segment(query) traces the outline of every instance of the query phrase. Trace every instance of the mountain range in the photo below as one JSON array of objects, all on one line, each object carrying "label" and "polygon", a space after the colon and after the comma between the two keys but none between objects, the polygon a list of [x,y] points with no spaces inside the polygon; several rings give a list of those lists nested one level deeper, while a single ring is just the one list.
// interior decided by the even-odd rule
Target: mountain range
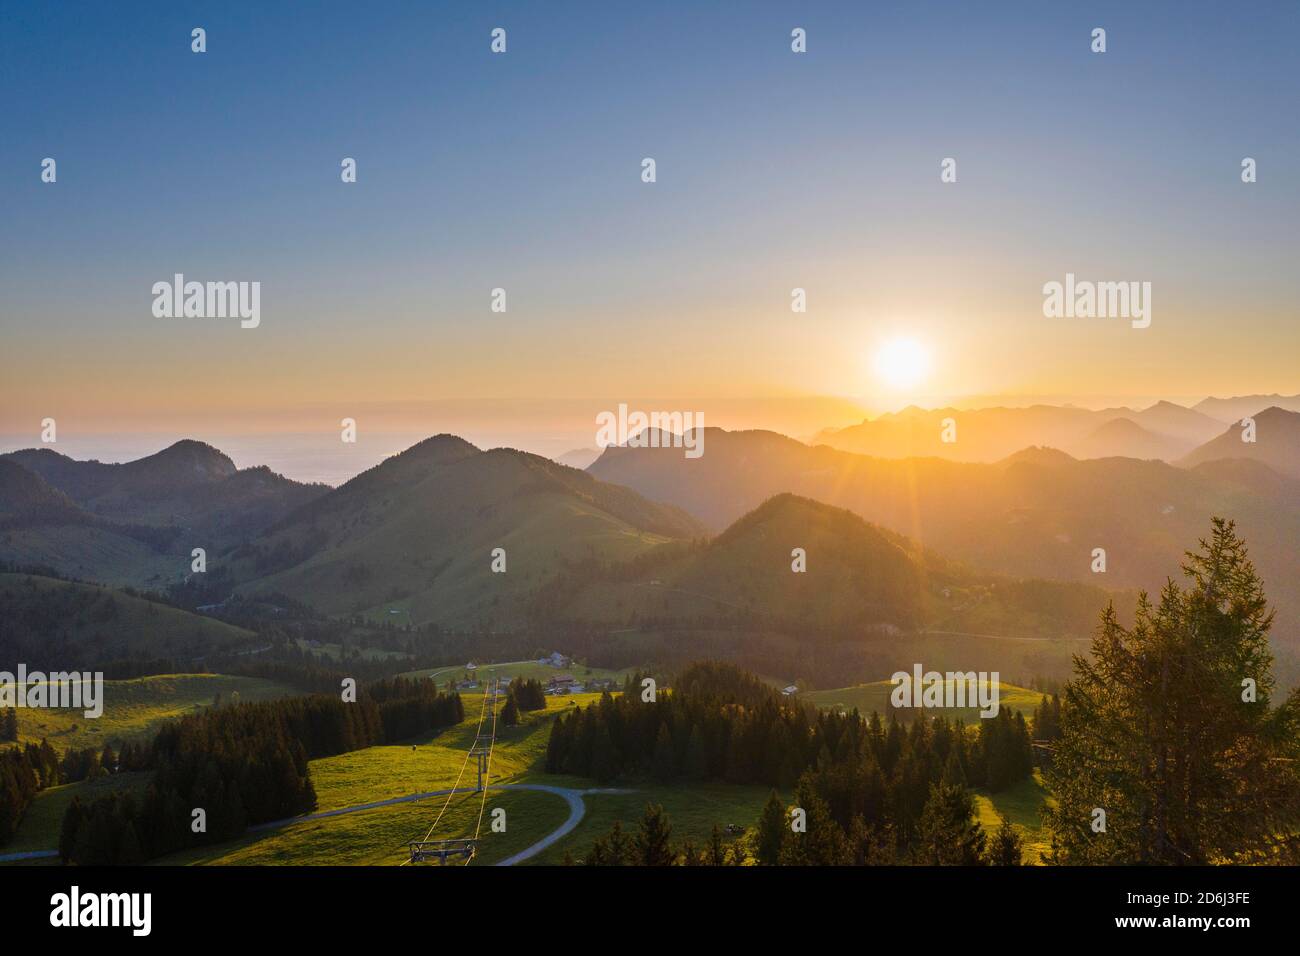
[{"label": "mountain range", "polygon": [[1130,457],[1175,461],[1194,452],[1248,415],[1259,415],[1272,408],[1300,413],[1300,396],[1257,396],[1232,399],[1207,399],[1190,408],[1164,400],[1144,409],[1112,408],[1097,411],[1068,405],[1035,405],[1027,407],[995,407],[966,410],[953,408],[923,409],[913,406],[842,429],[826,429],[816,435],[812,443],[882,458],[937,457],[959,461],[994,462],[1030,445],[1058,448],[1077,458]]},{"label": "mountain range", "polygon": [[[763,431],[704,430],[704,456],[690,460],[673,447],[610,447],[584,471],[511,448],[481,449],[450,434],[426,439],[336,488],[293,482],[263,467],[241,469],[211,445],[188,440],[124,465],[76,460],[45,448],[0,455],[0,561],[104,584],[162,591],[185,584],[186,606],[217,604],[229,596],[285,598],[327,615],[484,633],[515,632],[542,618],[634,634],[654,625],[703,642],[701,627],[792,632],[939,631],[1015,638],[1081,638],[1106,597],[1160,588],[1217,514],[1236,520],[1279,615],[1274,637],[1299,647],[1300,414],[1274,405],[1254,412],[1255,442],[1243,442],[1241,426],[1216,422],[1199,411],[1162,402],[1141,412],[1096,421],[1096,413],[1070,408],[988,409],[958,423],[959,443],[1021,412],[1020,422],[1074,423],[1080,446],[1127,450],[1127,455],[1082,458],[1038,443],[987,462],[861,454]],[[945,412],[913,410],[882,419],[898,434],[919,435]],[[1172,464],[1164,459],[1210,426],[1214,433]],[[207,550],[207,574],[190,575],[192,548]],[[807,573],[790,571],[792,548],[807,551]],[[1105,551],[1105,571],[1095,572],[1097,548]],[[1210,408],[1249,407],[1236,399]]]},{"label": "mountain range", "polygon": [[[650,498],[676,504],[718,532],[772,496],[787,491],[845,509],[950,557],[989,572],[1103,584],[1107,587],[1158,589],[1178,568],[1184,552],[1207,532],[1210,515],[1233,518],[1249,544],[1270,596],[1284,613],[1281,629],[1295,641],[1299,594],[1300,481],[1250,456],[1209,460],[1184,469],[1161,461],[1120,458],[1080,460],[1054,448],[1026,448],[994,463],[953,462],[935,458],[877,458],[804,443],[767,431],[730,432],[709,427],[704,434],[705,455],[690,460],[671,447],[609,447],[588,471],[602,480],[628,485]],[[1277,410],[1258,415],[1259,428],[1293,450],[1300,445],[1300,414]],[[1094,548],[1106,550],[1106,572],[1092,571]]]},{"label": "mountain range", "polygon": [[211,554],[237,544],[329,490],[326,486],[301,484],[274,473],[264,466],[238,470],[229,457],[207,444],[186,439],[144,458],[121,464],[76,460],[46,448],[20,450],[0,456],[0,558],[19,564],[47,566],[71,576],[112,584],[160,588],[189,572],[191,551],[198,546]]}]

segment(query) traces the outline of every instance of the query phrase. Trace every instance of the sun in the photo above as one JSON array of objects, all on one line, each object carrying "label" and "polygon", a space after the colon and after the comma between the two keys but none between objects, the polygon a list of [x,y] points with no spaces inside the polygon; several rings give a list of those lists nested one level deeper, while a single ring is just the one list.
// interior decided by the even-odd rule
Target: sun
[{"label": "sun", "polygon": [[930,357],[926,348],[917,340],[910,338],[895,338],[884,343],[876,353],[874,363],[876,374],[889,386],[895,388],[909,388],[917,385],[924,381],[930,371]]}]

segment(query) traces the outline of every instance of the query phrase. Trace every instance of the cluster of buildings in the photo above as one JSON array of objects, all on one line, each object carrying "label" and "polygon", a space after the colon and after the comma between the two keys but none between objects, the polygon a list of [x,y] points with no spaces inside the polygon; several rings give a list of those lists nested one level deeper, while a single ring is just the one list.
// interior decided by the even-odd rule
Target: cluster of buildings
[{"label": "cluster of buildings", "polygon": [[[545,692],[550,695],[559,695],[619,689],[620,684],[612,678],[589,678],[585,682],[569,673],[559,673],[546,679]],[[535,663],[559,669],[569,667],[574,663],[572,659],[558,652],[554,652],[548,656],[540,657]],[[470,662],[465,665],[464,678],[457,683],[459,688],[469,690],[479,687],[480,683],[475,672],[480,668],[475,662]],[[501,689],[509,685],[509,678],[501,678]]]},{"label": "cluster of buildings", "polygon": [[612,691],[618,689],[618,684],[614,679],[606,678],[598,678],[588,679],[584,684],[569,674],[559,674],[548,679],[546,687],[546,694],[564,694],[588,692]]}]

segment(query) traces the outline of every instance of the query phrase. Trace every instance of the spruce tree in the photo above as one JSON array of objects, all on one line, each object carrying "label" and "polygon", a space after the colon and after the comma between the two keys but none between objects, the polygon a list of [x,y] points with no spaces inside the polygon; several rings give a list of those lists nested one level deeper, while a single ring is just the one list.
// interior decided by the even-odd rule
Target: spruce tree
[{"label": "spruce tree", "polygon": [[661,805],[647,804],[635,842],[635,863],[644,866],[671,866],[675,855],[671,849],[670,840],[672,827]]},{"label": "spruce tree", "polygon": [[1021,836],[1006,816],[1002,816],[1000,826],[989,843],[987,854],[987,861],[990,865],[1003,866],[1018,866],[1022,864],[1023,850],[1023,842]]},{"label": "spruce tree", "polygon": [[633,862],[635,850],[632,840],[623,832],[621,822],[615,821],[606,839],[606,857],[604,865],[623,866],[629,865]]},{"label": "spruce tree", "polygon": [[712,827],[709,844],[706,853],[706,861],[708,865],[717,867],[727,865],[727,849],[722,840],[720,827],[716,822]]},{"label": "spruce tree", "polygon": [[655,779],[662,783],[670,782],[675,775],[675,754],[671,734],[666,723],[659,725],[654,751],[652,767]]},{"label": "spruce tree", "polygon": [[802,832],[790,832],[783,842],[779,860],[782,866],[836,866],[847,865],[852,862],[852,852],[842,829],[832,816],[826,802],[815,793],[810,783],[806,781],[801,783],[795,795],[796,805],[804,810],[806,827]]},{"label": "spruce tree", "polygon": [[755,840],[755,855],[760,865],[776,865],[779,861],[782,847],[787,831],[787,817],[785,807],[774,789],[763,807],[760,815]]},{"label": "spruce tree", "polygon": [[1105,610],[1089,659],[1075,658],[1075,677],[1065,686],[1060,733],[1048,781],[1058,803],[1045,812],[1054,863],[1175,864],[1294,862],[1300,849],[1300,691],[1274,708],[1268,633],[1273,619],[1260,582],[1232,522],[1214,518],[1211,535],[1185,563],[1186,590],[1169,581],[1155,606],[1142,594],[1132,629],[1122,628],[1112,607]]},{"label": "spruce tree", "polygon": [[970,791],[959,785],[931,785],[930,794],[917,825],[914,853],[917,862],[926,865],[976,865],[981,864],[987,838],[979,823],[974,820],[975,807]]}]

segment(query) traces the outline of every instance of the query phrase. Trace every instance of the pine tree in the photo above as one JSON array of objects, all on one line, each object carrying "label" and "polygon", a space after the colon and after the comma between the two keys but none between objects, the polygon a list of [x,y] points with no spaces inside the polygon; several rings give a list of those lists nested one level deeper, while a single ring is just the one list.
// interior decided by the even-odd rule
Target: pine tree
[{"label": "pine tree", "polygon": [[1074,864],[1097,863],[1193,864],[1294,861],[1300,853],[1300,690],[1274,709],[1268,633],[1272,619],[1260,582],[1232,523],[1215,517],[1210,537],[1183,567],[1190,584],[1184,591],[1170,580],[1155,606],[1142,594],[1132,630],[1121,627],[1112,608],[1105,610],[1089,659],[1075,658],[1075,677],[1066,685],[1061,712],[1061,731],[1048,781],[1058,802],[1044,816],[1052,841],[1051,861]]},{"label": "pine tree", "polygon": [[796,805],[804,810],[806,828],[801,832],[791,832],[784,840],[779,858],[780,864],[784,866],[836,866],[847,865],[852,862],[852,854],[843,830],[831,815],[828,805],[813,789],[806,779],[795,792]]},{"label": "pine tree", "polygon": [[692,728],[688,741],[686,753],[684,773],[687,778],[693,781],[702,781],[708,776],[707,757],[703,735],[698,724]]},{"label": "pine tree", "polygon": [[708,865],[706,851],[696,847],[693,841],[688,838],[681,845],[679,865],[684,866],[703,866]]},{"label": "pine tree", "polygon": [[653,772],[655,779],[662,783],[670,782],[675,777],[675,756],[671,734],[666,723],[662,723],[659,727],[653,757]]},{"label": "pine tree", "polygon": [[519,713],[514,696],[512,693],[507,699],[506,703],[501,712],[500,718],[504,726],[509,727],[516,726],[519,722]]},{"label": "pine tree", "polygon": [[706,865],[717,867],[727,865],[727,848],[723,842],[719,825],[715,823],[712,827],[709,844],[706,853]]},{"label": "pine tree", "polygon": [[605,865],[618,866],[632,865],[635,849],[630,838],[624,833],[620,821],[615,821],[605,841]]},{"label": "pine tree", "polygon": [[79,797],[74,796],[65,813],[62,821],[58,848],[62,859],[65,863],[70,861],[78,839],[79,832],[86,818],[85,809]]},{"label": "pine tree", "polygon": [[961,786],[936,784],[931,787],[930,794],[918,822],[914,851],[917,862],[926,865],[976,865],[981,864],[987,838],[979,823],[974,821],[974,802],[969,790]]},{"label": "pine tree", "polygon": [[617,776],[619,767],[618,754],[616,750],[607,725],[603,723],[595,733],[592,758],[592,768],[591,772],[598,782],[606,783],[612,780]]},{"label": "pine tree", "polygon": [[760,815],[755,840],[755,856],[761,865],[775,865],[779,862],[781,851],[787,832],[787,817],[785,807],[774,789],[763,807]]},{"label": "pine tree", "polygon": [[1018,866],[1022,864],[1023,842],[1018,832],[1006,816],[1002,816],[1000,827],[989,842],[986,861],[991,865],[1004,866]]},{"label": "pine tree", "polygon": [[635,863],[644,866],[668,866],[673,864],[674,856],[670,843],[672,828],[662,806],[648,804],[640,824],[639,831],[635,841]]}]

